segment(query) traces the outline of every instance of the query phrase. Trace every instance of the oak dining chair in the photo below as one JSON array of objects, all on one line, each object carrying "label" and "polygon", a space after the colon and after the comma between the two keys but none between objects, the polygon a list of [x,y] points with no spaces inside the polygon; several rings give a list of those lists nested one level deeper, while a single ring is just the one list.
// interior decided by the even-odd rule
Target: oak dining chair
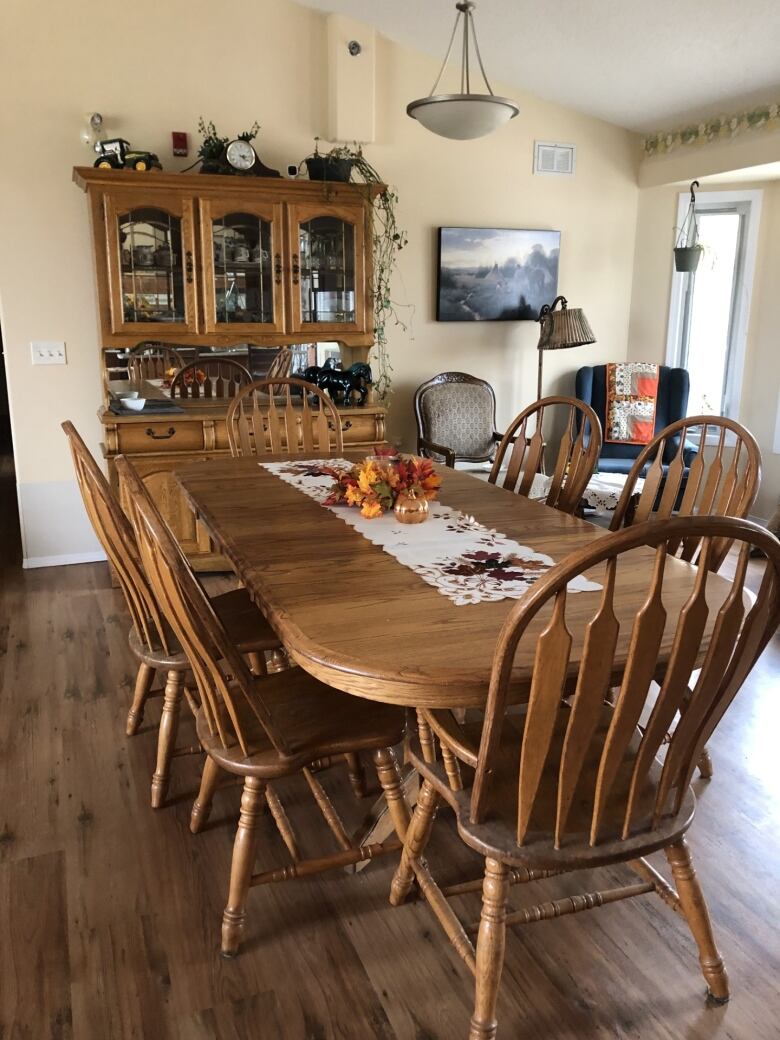
[{"label": "oak dining chair", "polygon": [[[700,754],[780,622],[780,541],[749,521],[719,517],[683,517],[660,524],[642,524],[607,536],[570,556],[540,579],[508,615],[498,637],[484,722],[461,726],[448,714],[424,709],[422,714],[447,751],[446,763],[427,762],[415,746],[409,755],[423,782],[391,891],[391,903],[403,902],[415,877],[456,948],[476,976],[476,995],[469,1040],[492,1040],[497,1032],[496,1009],[507,925],[531,923],[588,910],[620,900],[654,894],[685,919],[695,940],[710,999],[719,1004],[729,999],[728,980],[685,838],[696,804],[689,782]],[[483,881],[439,889],[423,859],[438,801],[453,807],[461,840],[486,860]],[[619,863],[628,865],[639,878],[631,884],[569,896],[517,910],[508,909],[509,888],[514,884]],[[624,564],[629,569],[633,553],[654,548],[654,573],[642,610],[630,620],[631,647],[616,702],[608,702],[620,625],[617,593]],[[676,564],[667,547],[669,539],[700,539],[703,564],[693,573],[690,593],[682,609],[667,615],[664,605],[665,575]],[[537,639],[527,710],[520,716],[507,713],[513,661],[524,639]],[[567,614],[567,584],[584,571],[602,583],[589,621],[575,625]],[[708,601],[708,583],[719,581],[709,566],[723,538],[739,547],[732,588]],[[481,920],[463,926],[446,899],[482,888]],[[649,720],[641,732],[636,726],[645,707],[663,639],[673,646]],[[768,560],[756,598],[745,596],[745,580],[751,548],[762,549]],[[665,852],[676,888],[644,857],[658,849]],[[668,745],[664,744],[670,721],[685,699],[688,705]],[[570,655],[574,643],[582,647],[577,673],[571,676]],[[704,631],[712,631],[705,655],[700,651]],[[531,625],[540,614],[544,631]]]},{"label": "oak dining chair", "polygon": [[[343,451],[343,439],[340,416],[332,402],[319,388],[301,379],[273,377],[254,382],[242,388],[229,406],[226,421],[229,445],[233,456],[263,455],[267,453],[338,452]],[[311,406],[310,399],[316,400],[317,408]],[[293,391],[301,396],[293,399]]]},{"label": "oak dining chair", "polygon": [[[634,462],[610,524],[611,530],[648,521],[663,521],[674,515],[714,515],[746,518],[749,514],[760,488],[762,462],[760,449],[753,435],[738,422],[721,416],[695,416],[680,420],[664,428],[644,448]],[[696,562],[701,550],[700,540],[688,540],[669,543],[670,552],[689,562]],[[726,539],[714,546],[709,562],[711,569],[718,571],[731,547]],[[642,492],[636,498],[635,485],[647,468]]]},{"label": "oak dining chair", "polygon": [[170,391],[171,398],[177,397],[195,399],[234,398],[241,388],[252,382],[251,375],[246,367],[234,359],[215,357],[202,357],[196,361],[186,365],[175,374],[171,382]]},{"label": "oak dining chair", "polygon": [[[490,482],[527,497],[532,493],[535,476],[544,470],[545,454],[552,435],[560,430],[560,441],[545,500],[547,505],[567,513],[577,512],[599,456],[602,440],[601,426],[596,414],[590,406],[574,398],[551,396],[535,402],[523,410],[509,426],[498,447],[489,478]],[[549,428],[545,434],[545,419]]]},{"label": "oak dining chair", "polygon": [[[145,569],[167,618],[190,659],[201,699],[197,717],[197,735],[207,754],[199,796],[193,811],[192,829],[197,831],[208,814],[220,769],[244,778],[239,821],[235,839],[227,905],[222,919],[222,955],[236,956],[244,928],[249,887],[317,874],[325,870],[365,861],[400,848],[398,840],[361,846],[350,839],[335,806],[315,775],[315,770],[348,753],[371,751],[397,832],[402,835],[409,819],[393,748],[404,737],[405,717],[403,709],[357,699],[326,686],[298,667],[263,676],[252,676],[194,575],[184,555],[131,465],[120,455],[116,465],[130,489],[132,519]],[[300,774],[313,796],[338,846],[338,851],[313,859],[302,858],[299,843],[274,786],[275,781]],[[290,856],[289,864],[254,874],[259,819],[263,805],[267,805]]]},{"label": "oak dining chair", "polygon": [[164,379],[169,371],[173,369],[177,371],[186,365],[182,354],[173,347],[163,344],[152,344],[146,343],[133,348],[129,353],[127,368],[129,380],[138,382],[155,379]]},{"label": "oak dining chair", "polygon": [[[233,457],[260,455],[270,452],[294,454],[303,451],[326,453],[340,453],[343,449],[341,418],[331,400],[318,388],[304,381],[269,371],[268,377],[251,383],[240,391],[229,406],[226,419],[229,446]],[[346,754],[351,784],[357,797],[365,796],[364,771],[357,755]],[[293,389],[301,393],[301,405],[296,404],[291,397]],[[311,409],[310,396],[317,400],[318,409]]]},{"label": "oak dining chair", "polygon": [[[115,573],[130,616],[129,646],[139,665],[126,726],[127,736],[135,735],[143,719],[145,709],[157,671],[165,675],[164,697],[158,740],[156,763],[151,786],[151,803],[154,808],[162,807],[167,794],[172,759],[177,752],[176,742],[181,702],[185,692],[185,677],[190,667],[186,653],[168,624],[145,575],[132,527],[111,487],[72,423],[68,420],[61,425],[69,441],[79,487],[86,510],[96,535]],[[251,601],[245,589],[237,589],[212,598],[213,607],[241,653],[249,654],[254,670],[265,671],[264,653],[280,651],[281,644],[263,616]]]}]

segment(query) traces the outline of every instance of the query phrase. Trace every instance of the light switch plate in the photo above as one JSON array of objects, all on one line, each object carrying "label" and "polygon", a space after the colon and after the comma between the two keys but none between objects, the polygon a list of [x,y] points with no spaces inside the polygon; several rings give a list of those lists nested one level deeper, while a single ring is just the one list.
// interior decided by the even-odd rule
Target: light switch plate
[{"label": "light switch plate", "polygon": [[32,365],[63,365],[67,364],[66,345],[64,341],[35,341],[31,343],[32,359]]}]

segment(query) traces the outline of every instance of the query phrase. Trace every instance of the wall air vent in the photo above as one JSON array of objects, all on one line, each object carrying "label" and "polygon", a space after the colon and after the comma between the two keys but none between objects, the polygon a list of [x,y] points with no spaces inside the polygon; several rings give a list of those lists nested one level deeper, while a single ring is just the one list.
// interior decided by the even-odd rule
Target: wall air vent
[{"label": "wall air vent", "polygon": [[534,151],[534,174],[555,175],[573,175],[575,171],[576,145],[536,141]]}]

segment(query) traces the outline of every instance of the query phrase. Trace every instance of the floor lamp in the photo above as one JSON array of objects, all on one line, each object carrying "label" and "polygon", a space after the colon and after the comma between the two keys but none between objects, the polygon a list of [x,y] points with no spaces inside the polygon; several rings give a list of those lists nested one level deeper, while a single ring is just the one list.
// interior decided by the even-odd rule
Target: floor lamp
[{"label": "floor lamp", "polygon": [[[542,398],[543,362],[544,351],[574,347],[597,342],[583,311],[578,308],[569,309],[566,298],[558,295],[550,306],[545,304],[541,309],[538,320],[541,324],[539,343],[537,401]],[[555,309],[560,303],[560,310]]]}]

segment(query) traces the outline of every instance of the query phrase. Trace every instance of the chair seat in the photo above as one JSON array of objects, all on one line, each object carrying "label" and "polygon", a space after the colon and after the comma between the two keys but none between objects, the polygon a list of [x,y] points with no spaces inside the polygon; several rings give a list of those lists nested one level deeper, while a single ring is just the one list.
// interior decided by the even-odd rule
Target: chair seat
[{"label": "chair seat", "polygon": [[[411,760],[422,776],[429,779],[456,811],[458,831],[465,843],[483,855],[528,868],[567,869],[595,867],[606,863],[643,856],[672,842],[685,833],[693,817],[695,800],[692,790],[688,789],[679,814],[665,816],[656,828],[650,826],[655,784],[662,764],[655,760],[640,794],[636,819],[647,821],[646,828],[634,827],[635,835],[625,840],[620,839],[628,787],[641,734],[636,732],[616,777],[607,801],[598,843],[592,847],[589,840],[596,772],[613,712],[611,706],[605,706],[580,775],[560,849],[556,849],[553,840],[556,819],[557,775],[569,709],[559,712],[552,744],[540,785],[540,792],[549,792],[548,798],[538,798],[524,846],[519,847],[516,842],[519,792],[517,782],[517,766],[526,714],[508,716],[505,721],[484,821],[478,825],[470,822],[470,791],[454,792],[450,790],[445,771],[441,764],[426,764],[414,748],[411,753]],[[476,749],[479,745],[483,723],[478,721],[461,727],[465,743]]]},{"label": "chair seat", "polygon": [[[232,641],[242,654],[279,649],[282,644],[263,615],[253,603],[244,588],[233,590],[212,598],[210,602]],[[149,649],[141,640],[131,627],[129,638],[130,648],[138,659],[155,668],[172,669],[187,667],[187,660],[175,635],[166,622],[166,640],[171,651],[167,653],[159,643]]]},{"label": "chair seat", "polygon": [[230,746],[224,747],[219,736],[211,733],[203,708],[199,712],[196,720],[198,737],[205,750],[220,767],[233,773],[271,779],[295,773],[303,766],[324,757],[345,753],[393,746],[403,739],[405,728],[405,713],[403,709],[361,699],[338,691],[321,683],[299,667],[254,679],[254,688],[271,714],[275,730],[283,735],[289,746],[289,755],[282,756],[273,747],[251,705],[240,692],[235,698],[238,714],[238,726],[244,734],[250,754],[246,757],[236,741],[223,703],[220,710],[225,721],[222,730],[229,735]]}]

